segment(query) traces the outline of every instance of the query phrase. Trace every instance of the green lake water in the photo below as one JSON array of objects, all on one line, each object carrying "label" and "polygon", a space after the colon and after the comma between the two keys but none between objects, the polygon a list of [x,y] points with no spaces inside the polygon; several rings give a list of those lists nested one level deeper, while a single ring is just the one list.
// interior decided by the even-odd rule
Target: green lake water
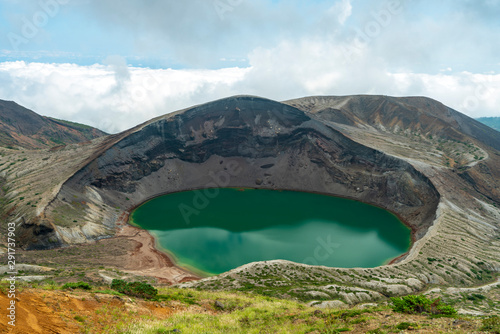
[{"label": "green lake water", "polygon": [[324,195],[303,192],[223,188],[182,192],[165,195],[149,201],[137,208],[131,215],[131,223],[150,232],[156,238],[158,247],[172,256],[177,264],[207,275],[221,273],[250,262],[282,259],[307,264],[349,268],[358,267],[375,267],[406,252],[409,248],[411,241],[410,231],[396,216],[385,210],[356,201]]}]

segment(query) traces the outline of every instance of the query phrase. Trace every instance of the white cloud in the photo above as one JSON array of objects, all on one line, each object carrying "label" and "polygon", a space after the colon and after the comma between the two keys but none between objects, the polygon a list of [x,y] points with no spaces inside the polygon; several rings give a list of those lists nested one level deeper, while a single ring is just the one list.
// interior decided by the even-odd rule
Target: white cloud
[{"label": "white cloud", "polygon": [[126,60],[123,57],[115,55],[116,56],[108,56],[103,62],[104,65],[108,65],[114,73],[115,78],[116,82],[116,87],[115,89],[119,91],[123,89],[126,83],[130,82],[131,76],[130,72],[128,68]]},{"label": "white cloud", "polygon": [[[246,75],[244,80],[237,83],[240,88],[253,94],[280,100],[309,95],[333,95],[376,94],[400,96],[426,96],[438,100],[451,107],[472,117],[491,116],[500,116],[500,74],[491,73],[487,74],[466,72],[453,72],[430,74],[402,70],[393,71],[386,58],[378,56],[376,52],[365,45],[360,45],[355,42],[342,44],[318,39],[316,40],[303,40],[296,42],[284,42],[271,49],[255,49],[250,56],[251,69]],[[354,49],[354,53],[344,51]]]},{"label": "white cloud", "polygon": [[[129,80],[121,80],[115,67],[102,65],[82,66],[70,64],[53,64],[14,62],[0,63],[0,99],[12,100],[41,114],[91,125],[112,133],[124,130],[154,117],[197,104],[234,94],[230,87],[247,73],[245,69],[231,68],[216,70],[185,70],[134,68],[128,68]],[[118,82],[121,86],[117,90]]]},{"label": "white cloud", "polygon": [[[0,99],[12,100],[41,114],[88,124],[112,133],[124,130],[154,117],[197,104],[236,94],[251,94],[278,100],[282,100],[312,95],[380,94],[398,96],[428,96],[472,117],[489,116],[500,116],[500,74],[480,74],[467,72],[431,74],[389,71],[383,58],[373,57],[369,50],[362,49],[354,60],[347,58],[339,46],[321,41],[304,40],[299,42],[284,42],[271,49],[258,48],[249,55],[251,68],[229,68],[214,70],[189,70],[155,69],[106,65],[81,66],[72,64],[53,64],[14,62],[0,63]],[[119,64],[118,60],[112,64]]]}]

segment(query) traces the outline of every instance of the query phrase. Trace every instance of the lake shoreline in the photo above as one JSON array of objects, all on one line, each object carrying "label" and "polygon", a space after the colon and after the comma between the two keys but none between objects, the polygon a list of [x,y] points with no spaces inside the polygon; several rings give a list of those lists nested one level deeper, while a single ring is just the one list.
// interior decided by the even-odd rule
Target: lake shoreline
[{"label": "lake shoreline", "polygon": [[148,231],[129,224],[129,219],[130,213],[127,212],[121,216],[117,225],[117,232],[114,238],[125,238],[136,242],[138,245],[134,251],[129,253],[127,263],[123,269],[124,272],[153,277],[157,279],[159,283],[174,284],[178,284],[190,281],[202,279],[203,277],[180,266],[157,246],[157,239]]},{"label": "lake shoreline", "polygon": [[[316,194],[331,197],[349,200],[367,205],[381,209],[389,213],[398,219],[399,222],[409,229],[410,235],[410,240],[408,248],[406,252],[395,257],[389,257],[381,264],[375,267],[387,265],[392,265],[398,263],[406,258],[413,248],[415,241],[415,229],[399,215],[387,209],[372,203],[368,203],[357,200],[357,199],[345,196],[339,196],[320,192],[302,191],[286,189],[272,189],[248,187],[226,187],[240,191],[249,190],[264,190],[285,191],[305,193]],[[202,190],[208,188],[199,188],[190,190],[190,189],[177,192],[167,192],[144,201],[140,204],[133,207],[127,211],[126,218],[121,221],[129,226],[145,231],[155,240],[154,245],[156,251],[166,257],[174,266],[191,273],[199,278],[208,277],[200,274],[201,270],[197,273],[197,271],[183,266],[179,266],[169,252],[159,245],[157,238],[147,230],[140,227],[133,222],[131,216],[134,211],[139,207],[156,198],[177,193],[193,191],[194,190]],[[353,267],[357,267],[354,264]]]}]

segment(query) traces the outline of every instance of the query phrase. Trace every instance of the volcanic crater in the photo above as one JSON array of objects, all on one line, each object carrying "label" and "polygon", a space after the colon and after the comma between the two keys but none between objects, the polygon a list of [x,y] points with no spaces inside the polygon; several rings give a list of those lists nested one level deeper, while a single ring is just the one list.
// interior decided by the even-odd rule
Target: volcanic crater
[{"label": "volcanic crater", "polygon": [[[499,271],[500,236],[499,232],[500,134],[435,101],[425,98],[396,98],[381,96],[316,97],[279,102],[252,96],[235,96],[164,115],[119,134],[98,138],[87,144],[64,147],[52,152],[53,165],[43,164],[49,152],[32,155],[39,168],[24,172],[23,176],[13,187],[16,197],[33,181],[40,185],[43,205],[33,209],[12,205],[7,211],[6,218],[18,224],[24,249],[46,249],[94,242],[119,236],[132,210],[149,199],[168,193],[213,187],[218,175],[226,174],[223,186],[312,192],[354,199],[381,207],[394,213],[411,228],[414,242],[410,251],[388,265],[370,269],[346,269],[304,265],[281,260],[252,263],[217,276],[183,284],[189,286],[229,289],[250,285],[257,287],[280,286],[283,296],[308,295],[312,299],[341,299],[349,303],[420,291],[431,284],[452,285],[472,285],[481,280],[492,280]],[[13,171],[24,166],[19,164],[3,175],[3,184],[13,184]],[[162,277],[174,284],[190,275],[180,277]],[[52,176],[51,182],[39,180],[43,171]],[[273,277],[263,277],[263,270],[272,266]],[[350,292],[342,291],[345,284],[353,287]],[[483,274],[470,275],[471,268]],[[64,174],[56,171],[63,166]]]}]

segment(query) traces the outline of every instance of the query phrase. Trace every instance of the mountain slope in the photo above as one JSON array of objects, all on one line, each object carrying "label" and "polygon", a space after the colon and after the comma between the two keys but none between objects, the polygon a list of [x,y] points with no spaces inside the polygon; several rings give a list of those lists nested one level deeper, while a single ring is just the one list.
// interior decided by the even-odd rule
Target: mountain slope
[{"label": "mountain slope", "polygon": [[333,122],[348,125],[365,125],[372,126],[378,129],[388,130],[395,132],[419,133],[426,136],[435,135],[448,139],[463,141],[470,137],[478,140],[500,151],[500,133],[483,124],[436,101],[425,97],[398,97],[357,95],[355,96],[316,96],[286,101],[285,103],[317,115]]},{"label": "mountain slope", "polygon": [[28,149],[35,149],[82,142],[90,140],[106,135],[106,133],[94,128],[76,123],[69,122],[47,117],[41,116],[32,111],[21,106],[14,102],[0,100],[0,146],[7,147],[20,147]]}]

